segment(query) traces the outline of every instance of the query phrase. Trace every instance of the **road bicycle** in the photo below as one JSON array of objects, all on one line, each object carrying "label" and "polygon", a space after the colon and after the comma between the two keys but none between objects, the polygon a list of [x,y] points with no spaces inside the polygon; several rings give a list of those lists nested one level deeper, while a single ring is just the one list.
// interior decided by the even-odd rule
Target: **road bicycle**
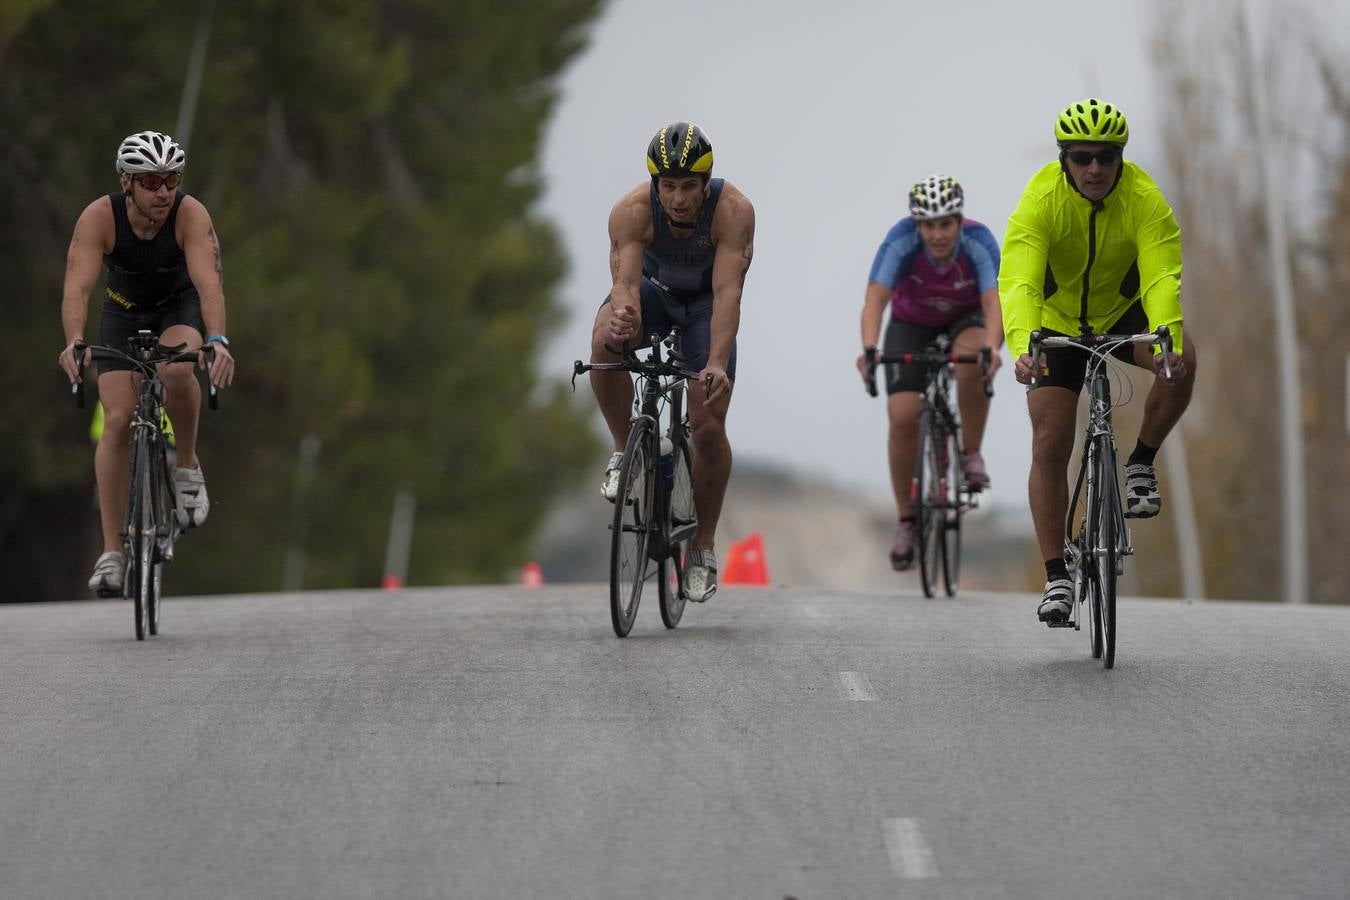
[{"label": "road bicycle", "polygon": [[[163,346],[152,332],[143,330],[127,338],[127,350],[78,342],[74,346],[74,358],[81,361],[87,348],[92,360],[120,360],[131,364],[140,381],[131,424],[131,479],[122,533],[124,567],[122,596],[132,600],[137,640],[158,634],[160,621],[160,590],[163,563],[173,560],[175,543],[187,525],[187,511],[178,509],[173,484],[173,454],[164,426],[163,385],[160,376],[161,366],[173,363],[197,363],[199,352],[185,350],[185,343],[174,347]],[[82,378],[71,386],[77,407],[84,407],[84,387]],[[218,402],[215,386],[209,386],[209,407],[216,409]],[[212,357],[209,345],[204,351],[208,364]]]},{"label": "road bicycle", "polygon": [[[925,385],[921,396],[918,447],[910,494],[918,542],[917,553],[921,584],[925,597],[932,598],[938,591],[939,566],[946,596],[955,596],[960,574],[962,517],[978,505],[978,493],[969,489],[961,467],[964,451],[959,410],[951,395],[955,364],[980,364],[982,373],[988,373],[992,352],[986,347],[976,354],[958,354],[951,351],[951,339],[940,333],[924,352],[869,356],[869,370],[874,373],[876,365],[919,365],[925,367]],[[868,394],[878,395],[874,376],[867,381]],[[993,386],[986,380],[984,387],[987,396],[992,396]]]},{"label": "road bicycle", "polygon": [[[1053,627],[1070,627],[1080,631],[1082,615],[1087,615],[1092,658],[1101,658],[1105,668],[1114,668],[1116,645],[1116,586],[1126,558],[1134,553],[1122,503],[1117,462],[1117,450],[1111,415],[1113,405],[1108,363],[1115,348],[1133,344],[1159,344],[1163,353],[1164,378],[1170,381],[1172,344],[1169,330],[1164,325],[1152,333],[1096,335],[1086,332],[1076,337],[1032,333],[1029,350],[1032,360],[1039,360],[1042,348],[1076,348],[1089,354],[1086,377],[1088,392],[1088,414],[1078,471],[1067,512],[1065,557],[1074,585],[1074,601],[1067,621],[1046,623]],[[1033,385],[1038,381],[1039,366],[1034,366]],[[1084,498],[1080,516],[1078,505],[1080,495]]]},{"label": "road bicycle", "polygon": [[587,372],[626,372],[636,377],[634,412],[619,469],[618,487],[611,526],[610,607],[612,625],[617,636],[625,637],[631,630],[645,585],[654,578],[657,582],[661,619],[667,628],[676,628],[685,608],[685,565],[698,524],[694,501],[691,434],[685,402],[686,380],[698,375],[681,367],[680,332],[677,327],[663,340],[653,333],[643,350],[651,349],[645,360],[638,357],[635,349],[624,346],[621,363],[574,363],[573,384],[577,376]]}]

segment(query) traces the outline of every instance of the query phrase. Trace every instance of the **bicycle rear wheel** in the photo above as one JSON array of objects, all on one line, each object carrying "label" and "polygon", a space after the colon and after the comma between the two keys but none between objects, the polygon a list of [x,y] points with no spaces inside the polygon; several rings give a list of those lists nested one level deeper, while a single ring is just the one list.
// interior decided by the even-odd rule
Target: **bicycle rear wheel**
[{"label": "bicycle rear wheel", "polygon": [[668,538],[669,554],[659,562],[660,607],[662,620],[668,629],[678,625],[686,604],[684,593],[684,568],[697,526],[697,515],[694,503],[692,465],[687,436],[673,441],[674,471],[672,488],[667,503]]},{"label": "bicycle rear wheel", "polygon": [[961,522],[965,507],[961,466],[961,453],[955,433],[947,432],[944,444],[944,458],[942,491],[944,510],[944,521],[942,533],[942,558],[943,580],[946,595],[950,597],[956,594],[959,581],[961,557]]},{"label": "bicycle rear wheel", "polygon": [[642,591],[651,569],[648,552],[655,484],[651,454],[651,426],[645,421],[638,421],[631,429],[621,463],[611,534],[610,609],[613,628],[618,637],[626,637],[634,622]]},{"label": "bicycle rear wheel", "polygon": [[1116,594],[1120,508],[1120,497],[1116,475],[1114,450],[1104,441],[1098,456],[1098,502],[1093,513],[1097,516],[1095,566],[1098,576],[1100,597],[1103,662],[1105,668],[1114,668],[1116,641]]},{"label": "bicycle rear wheel", "polygon": [[926,409],[921,413],[920,422],[919,447],[912,490],[915,518],[915,528],[918,542],[917,553],[922,588],[925,596],[932,599],[938,588],[938,575],[945,515],[940,485],[942,473],[940,436],[931,410]]}]

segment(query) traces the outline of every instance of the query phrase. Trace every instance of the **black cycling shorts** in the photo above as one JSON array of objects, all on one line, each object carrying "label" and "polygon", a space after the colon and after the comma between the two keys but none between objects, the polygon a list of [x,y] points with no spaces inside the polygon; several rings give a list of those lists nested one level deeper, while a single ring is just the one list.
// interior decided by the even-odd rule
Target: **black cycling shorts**
[{"label": "black cycling shorts", "polygon": [[[682,354],[688,358],[680,367],[698,372],[706,366],[710,347],[713,298],[711,294],[698,295],[685,299],[661,288],[644,277],[640,284],[640,304],[643,330],[647,336],[641,343],[648,344],[652,333],[665,337],[675,325],[682,330],[681,342]],[[734,382],[736,376],[737,346],[734,340],[726,369],[727,377]],[[612,295],[605,298],[604,304],[611,303]]]},{"label": "black cycling shorts", "polygon": [[[1080,392],[1084,383],[1089,355],[1085,349],[1060,347],[1043,349],[1042,354],[1044,361],[1041,374],[1034,388],[1053,386],[1067,388],[1076,394]],[[1149,321],[1141,303],[1137,301],[1114,323],[1102,333],[1123,334],[1136,334],[1149,330]],[[1115,347],[1110,354],[1129,364],[1135,364],[1134,351],[1136,345],[1126,344]],[[1066,336],[1051,329],[1040,329],[1043,335]]]},{"label": "black cycling shorts", "polygon": [[[109,299],[104,300],[100,329],[102,345],[126,351],[128,339],[140,330],[149,330],[158,336],[173,325],[186,325],[195,329],[205,338],[205,327],[201,313],[199,296],[194,288],[181,292],[158,306],[126,308]],[[130,370],[134,367],[129,362],[120,359],[97,359],[96,364],[98,372]]]},{"label": "black cycling shorts", "polygon": [[[958,335],[967,329],[984,326],[984,317],[982,309],[977,309],[953,321],[947,327],[936,327],[924,326],[892,317],[885,333],[882,354],[888,356],[906,353],[918,353],[927,349],[939,334],[947,334],[954,345]],[[885,364],[887,395],[905,392],[923,392],[926,382],[926,367],[922,365],[907,364]]]}]

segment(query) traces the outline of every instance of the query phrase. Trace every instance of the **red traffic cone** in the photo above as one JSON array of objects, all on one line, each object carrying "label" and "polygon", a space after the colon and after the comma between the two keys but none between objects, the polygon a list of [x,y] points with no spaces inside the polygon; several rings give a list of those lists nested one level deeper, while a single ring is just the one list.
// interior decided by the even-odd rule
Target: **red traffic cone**
[{"label": "red traffic cone", "polygon": [[544,582],[540,566],[534,562],[527,562],[522,569],[521,583],[523,586],[532,588],[542,586]]},{"label": "red traffic cone", "polygon": [[770,583],[761,533],[756,531],[739,541],[733,541],[730,547],[726,564],[720,578],[722,584],[768,585]]}]

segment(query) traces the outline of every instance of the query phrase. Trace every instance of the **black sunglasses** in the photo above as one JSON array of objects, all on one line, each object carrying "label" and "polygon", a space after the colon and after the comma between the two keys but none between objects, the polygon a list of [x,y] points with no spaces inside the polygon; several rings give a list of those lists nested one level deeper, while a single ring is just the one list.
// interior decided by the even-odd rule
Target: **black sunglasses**
[{"label": "black sunglasses", "polygon": [[1068,159],[1078,166],[1089,166],[1094,159],[1103,166],[1113,165],[1121,159],[1122,151],[1114,146],[1096,151],[1076,150],[1065,151]]},{"label": "black sunglasses", "polygon": [[180,173],[174,172],[166,175],[152,174],[142,174],[133,177],[137,181],[147,190],[153,192],[164,186],[171,190],[177,189],[183,178]]}]

